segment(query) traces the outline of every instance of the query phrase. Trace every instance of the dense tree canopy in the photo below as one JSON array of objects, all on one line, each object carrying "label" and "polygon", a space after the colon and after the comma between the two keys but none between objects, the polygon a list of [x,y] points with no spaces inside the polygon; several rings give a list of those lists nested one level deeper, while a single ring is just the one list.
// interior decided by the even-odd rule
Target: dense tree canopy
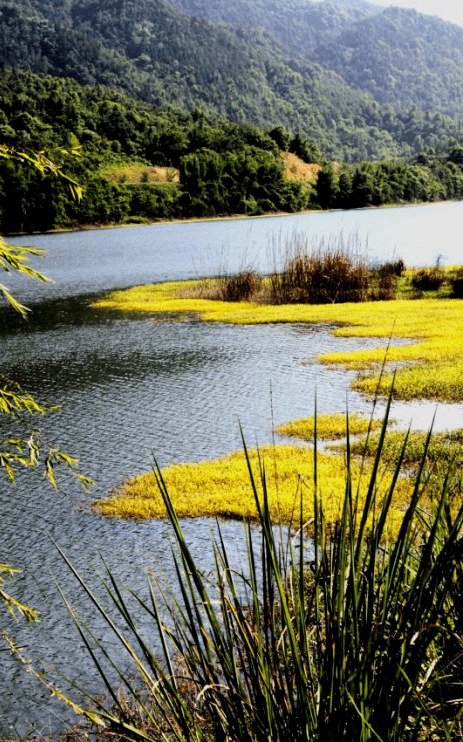
[{"label": "dense tree canopy", "polygon": [[[38,73],[72,78],[85,85],[104,85],[122,90],[133,98],[163,107],[170,104],[190,112],[196,108],[241,124],[248,121],[265,129],[281,126],[315,141],[329,159],[353,162],[411,156],[425,146],[454,145],[462,133],[460,123],[442,114],[463,115],[460,62],[463,32],[447,23],[441,29],[437,21],[404,10],[402,14],[372,12],[368,4],[349,10],[326,3],[290,0],[260,0],[250,7],[241,0],[231,5],[220,0],[209,3],[181,0],[182,8],[166,0],[108,0],[103,4],[94,0],[55,2],[48,0],[0,0],[0,63]],[[70,103],[66,112],[72,127],[77,105]],[[365,67],[364,45],[368,45],[371,69]],[[115,109],[110,116],[116,128],[122,128]],[[130,139],[130,118],[126,123],[126,138]],[[433,32],[439,36],[438,43],[430,43]],[[246,29],[238,24],[246,17]]]},{"label": "dense tree canopy", "polygon": [[[412,160],[333,164],[315,141],[298,128],[295,132],[281,124],[264,130],[252,123],[240,124],[197,109],[188,112],[175,107],[155,107],[103,86],[82,86],[73,80],[4,69],[0,75],[0,134],[5,148],[56,153],[56,167],[65,167],[69,177],[85,186],[81,202],[70,202],[63,178],[46,178],[43,171],[24,162],[16,162],[0,157],[0,232],[46,231],[54,227],[88,223],[118,223],[123,221],[235,213],[256,214],[273,211],[296,211],[306,208],[346,208],[387,203],[461,197],[463,159],[458,141],[443,139],[440,147],[422,146]],[[324,167],[316,182],[288,180],[279,152],[284,149],[291,151],[306,162],[318,162]],[[145,167],[156,166],[176,168],[179,175],[165,182],[127,181],[123,170],[133,162]],[[419,115],[403,116],[410,137]],[[362,150],[360,133],[357,138],[357,149]],[[79,153],[79,158],[69,158],[69,153]],[[107,177],[110,169],[119,176]]]}]

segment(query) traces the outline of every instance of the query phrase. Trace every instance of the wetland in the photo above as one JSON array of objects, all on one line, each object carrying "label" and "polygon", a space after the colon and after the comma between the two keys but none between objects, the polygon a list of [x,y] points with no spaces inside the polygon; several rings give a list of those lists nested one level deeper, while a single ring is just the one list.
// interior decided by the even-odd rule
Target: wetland
[{"label": "wetland", "polygon": [[[153,322],[150,316],[137,312],[123,313],[92,308],[91,304],[108,291],[149,283],[203,278],[214,275],[222,259],[232,271],[248,260],[265,273],[269,240],[283,231],[306,228],[313,235],[358,229],[367,237],[372,258],[402,257],[407,265],[433,265],[443,252],[447,264],[462,262],[458,228],[463,212],[463,204],[438,204],[411,208],[188,224],[160,225],[103,231],[33,236],[16,240],[48,249],[48,259],[39,267],[56,281],[50,286],[10,282],[10,289],[34,309],[26,326],[11,322],[11,315],[2,314],[2,373],[19,381],[42,401],[58,405],[62,409],[39,423],[45,435],[81,460],[81,468],[96,481],[93,497],[104,499],[116,485],[149,469],[153,451],[161,466],[212,459],[228,454],[241,447],[238,420],[250,445],[272,443],[274,426],[313,413],[316,389],[319,413],[350,412],[370,413],[371,403],[366,395],[350,387],[358,371],[338,364],[320,364],[318,356],[359,352],[373,354],[386,343],[384,338],[333,335],[340,318],[319,315],[308,324],[305,316],[282,325],[275,316],[266,324],[204,323],[197,316],[185,322]],[[2,482],[0,498],[4,536],[2,559],[25,570],[14,585],[18,596],[42,612],[39,626],[11,625],[12,631],[29,656],[59,666],[65,658],[67,673],[84,685],[95,686],[96,679],[59,597],[54,580],[58,580],[74,606],[84,614],[90,608],[63,564],[50,538],[59,544],[92,585],[95,580],[94,564],[100,551],[120,580],[142,593],[146,590],[146,575],[150,569],[169,575],[167,526],[161,521],[99,518],[87,504],[88,497],[72,481],[62,480],[57,491],[24,473],[14,487]],[[0,711],[3,733],[11,732],[11,723],[23,734],[32,724],[62,729],[70,720],[60,705],[38,686],[5,652]],[[184,534],[205,570],[211,560],[209,519],[185,519]],[[416,403],[405,401],[395,402],[392,416],[421,428],[428,427],[436,407],[434,401]],[[462,404],[443,403],[438,409],[436,427],[461,427]],[[240,524],[226,522],[223,533],[235,554],[245,547]],[[393,341],[393,351],[399,355],[411,340],[398,338]],[[96,620],[95,631],[104,631]]]}]

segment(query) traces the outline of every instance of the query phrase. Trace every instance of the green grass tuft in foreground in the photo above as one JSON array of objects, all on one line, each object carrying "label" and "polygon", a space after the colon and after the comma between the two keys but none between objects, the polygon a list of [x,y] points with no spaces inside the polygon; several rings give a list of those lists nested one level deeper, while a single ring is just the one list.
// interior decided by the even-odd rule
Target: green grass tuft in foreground
[{"label": "green grass tuft in foreground", "polygon": [[[273,462],[244,450],[247,485],[257,513],[258,532],[246,526],[247,552],[242,569],[237,571],[219,528],[213,544],[214,560],[205,576],[183,534],[167,479],[157,467],[153,474],[170,525],[177,584],[152,576],[148,597],[130,594],[117,584],[107,566],[102,577],[102,596],[95,594],[69,564],[108,629],[102,646],[69,608],[95,662],[95,671],[108,690],[108,699],[92,698],[99,737],[133,740],[192,742],[288,742],[430,742],[462,739],[463,627],[463,512],[460,493],[448,489],[455,474],[451,461],[432,481],[423,474],[431,438],[425,439],[422,459],[414,474],[409,499],[403,512],[398,533],[392,535],[388,529],[403,463],[405,441],[389,473],[385,496],[378,498],[384,481],[380,466],[387,429],[386,420],[372,452],[373,462],[367,473],[365,496],[358,498],[355,467],[350,452],[337,460],[342,480],[338,518],[330,522],[319,494],[326,486],[325,473],[315,449],[311,481],[312,519],[307,525],[300,497],[296,499],[294,531],[275,533],[269,488],[273,475]],[[127,662],[120,666],[111,658],[115,643],[127,653]],[[308,524],[314,537],[312,547],[305,538]],[[114,668],[121,674],[114,682]]]}]

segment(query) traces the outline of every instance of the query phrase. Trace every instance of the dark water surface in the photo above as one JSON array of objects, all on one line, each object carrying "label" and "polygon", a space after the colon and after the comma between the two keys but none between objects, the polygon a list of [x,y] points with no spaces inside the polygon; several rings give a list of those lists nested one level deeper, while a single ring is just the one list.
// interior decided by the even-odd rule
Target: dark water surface
[{"label": "dark water surface", "polygon": [[[366,218],[370,244],[379,242],[376,226],[382,233],[384,257],[389,257],[404,236],[399,229],[393,240],[385,241],[386,226],[400,218],[409,226],[411,214],[415,232],[423,219],[423,241],[439,214],[444,222],[450,214],[462,216],[461,203],[410,209],[297,217],[185,225],[172,225],[31,237],[15,241],[46,247],[50,254],[44,269],[57,281],[52,287],[10,283],[35,309],[28,326],[17,322],[8,312],[0,317],[1,372],[24,385],[42,401],[60,405],[62,410],[39,422],[45,438],[82,460],[82,469],[97,481],[93,497],[105,497],[116,484],[149,468],[153,452],[160,464],[216,457],[240,447],[239,420],[249,444],[270,442],[272,425],[314,412],[315,389],[319,413],[345,410],[347,399],[350,411],[369,410],[369,404],[349,389],[351,373],[318,365],[316,356],[330,351],[363,348],[385,343],[374,339],[334,338],[329,327],[300,325],[231,326],[194,321],[153,323],[148,317],[90,310],[89,299],[108,288],[215,273],[222,246],[231,269],[240,263],[246,250],[254,262],[265,266],[268,235],[308,224],[313,233],[331,231]],[[54,580],[58,579],[73,606],[91,619],[98,635],[106,633],[52,544],[53,538],[93,586],[97,581],[94,567],[100,551],[120,581],[146,594],[146,575],[150,569],[172,580],[166,524],[159,522],[135,523],[98,518],[84,502],[88,496],[69,478],[61,479],[58,491],[32,473],[20,476],[14,488],[2,482],[0,489],[2,536],[0,559],[26,570],[13,586],[14,593],[42,612],[38,627],[6,622],[27,655],[54,664],[86,687],[100,690],[95,673],[65,611]],[[14,722],[22,733],[33,723],[60,729],[73,719],[5,651],[1,651],[0,702],[0,732],[7,733]],[[210,521],[198,519],[184,522],[185,535],[206,570],[211,566]],[[242,526],[227,522],[223,530],[234,556],[243,550]],[[456,263],[453,243],[444,247]],[[426,254],[419,262],[433,262],[435,256]]]}]

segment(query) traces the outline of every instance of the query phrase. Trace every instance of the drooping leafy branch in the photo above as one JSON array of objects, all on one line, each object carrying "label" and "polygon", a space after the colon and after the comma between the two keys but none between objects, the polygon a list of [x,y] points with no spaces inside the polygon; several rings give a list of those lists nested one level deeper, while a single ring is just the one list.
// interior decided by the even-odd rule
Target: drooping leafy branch
[{"label": "drooping leafy branch", "polygon": [[[0,469],[4,471],[10,482],[14,483],[18,469],[36,467],[43,463],[43,476],[56,488],[55,468],[60,465],[71,471],[85,488],[92,484],[90,479],[76,471],[78,460],[44,441],[39,430],[33,428],[28,422],[29,417],[37,414],[44,415],[56,408],[46,408],[18,384],[0,375],[0,415],[7,415],[18,432],[8,434],[6,438],[0,441]],[[7,273],[20,274],[30,279],[45,282],[51,281],[44,274],[32,267],[29,261],[31,257],[44,257],[44,251],[34,248],[9,245],[0,235],[0,269]],[[0,158],[27,163],[43,174],[52,174],[63,179],[68,183],[72,197],[77,200],[81,198],[82,190],[76,182],[63,173],[61,167],[57,165],[43,152],[26,152],[13,149],[4,145],[0,145]],[[15,617],[18,613],[28,621],[36,620],[37,612],[14,598],[3,587],[7,576],[12,578],[19,570],[0,562],[0,600]],[[25,319],[29,310],[17,300],[4,285],[0,283],[0,295]],[[65,152],[79,157],[79,152],[77,148]]]},{"label": "drooping leafy branch", "polygon": [[[67,174],[63,172],[62,166],[51,160],[45,151],[23,151],[10,147],[5,144],[0,144],[0,159],[11,160],[28,164],[36,168],[42,175],[51,174],[64,180],[69,187],[72,196],[76,201],[80,201],[82,197],[82,188],[76,181]],[[80,146],[74,146],[68,149],[60,148],[55,151],[61,155],[68,155],[75,158],[81,157],[81,153]]]}]

